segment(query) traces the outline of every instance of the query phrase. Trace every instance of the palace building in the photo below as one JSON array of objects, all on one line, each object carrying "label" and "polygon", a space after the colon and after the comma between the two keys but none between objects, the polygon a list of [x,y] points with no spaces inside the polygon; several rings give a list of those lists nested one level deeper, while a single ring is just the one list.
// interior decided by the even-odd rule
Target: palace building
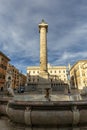
[{"label": "palace building", "polygon": [[[48,69],[49,79],[51,84],[51,88],[54,90],[63,90],[67,85],[67,79],[66,66],[51,66],[49,63],[48,65]],[[40,68],[39,66],[31,66],[27,67],[27,86],[34,86],[32,87],[37,88],[39,82],[39,78]]]}]

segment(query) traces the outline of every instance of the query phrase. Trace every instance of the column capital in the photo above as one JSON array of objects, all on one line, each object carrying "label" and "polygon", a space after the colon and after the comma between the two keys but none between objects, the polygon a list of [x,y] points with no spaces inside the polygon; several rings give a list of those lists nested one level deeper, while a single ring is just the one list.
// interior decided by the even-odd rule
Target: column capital
[{"label": "column capital", "polygon": [[40,30],[42,27],[46,28],[47,33],[48,31],[48,25],[44,20],[43,18],[41,22],[38,26],[39,26],[39,33],[40,31]]}]

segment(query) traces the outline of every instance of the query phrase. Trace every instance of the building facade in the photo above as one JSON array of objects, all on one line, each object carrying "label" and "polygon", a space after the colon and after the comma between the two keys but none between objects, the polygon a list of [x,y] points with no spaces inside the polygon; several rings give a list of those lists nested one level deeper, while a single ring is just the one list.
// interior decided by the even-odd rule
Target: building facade
[{"label": "building facade", "polygon": [[87,60],[80,60],[78,61],[71,67],[70,72],[70,78],[71,88],[83,89],[83,87],[87,86]]},{"label": "building facade", "polygon": [[7,71],[7,76],[6,74],[7,79],[7,83],[10,78],[10,87],[14,88],[12,89],[17,89],[18,87],[22,85],[23,86],[25,86],[26,82],[26,76],[20,72],[19,71],[16,67],[10,64],[8,64]]},{"label": "building facade", "polygon": [[6,77],[7,67],[8,63],[10,60],[5,54],[0,51],[0,89],[3,89],[5,86],[6,81]]},{"label": "building facade", "polygon": [[25,86],[26,84],[26,79],[27,79],[26,75],[25,75],[21,73],[19,73],[19,86]]},{"label": "building facade", "polygon": [[14,89],[16,89],[19,85],[19,70],[14,66],[10,64],[8,64],[7,72],[7,83],[9,79],[8,78],[10,76],[11,87]]},{"label": "building facade", "polygon": [[[48,63],[48,67],[49,79],[51,84],[51,88],[54,90],[60,90],[64,89],[67,85],[67,77],[66,70],[66,66],[52,66],[49,64]],[[38,66],[30,66],[32,67],[27,67],[27,85],[30,86],[37,87],[37,86],[39,82],[39,77],[40,67]]]}]

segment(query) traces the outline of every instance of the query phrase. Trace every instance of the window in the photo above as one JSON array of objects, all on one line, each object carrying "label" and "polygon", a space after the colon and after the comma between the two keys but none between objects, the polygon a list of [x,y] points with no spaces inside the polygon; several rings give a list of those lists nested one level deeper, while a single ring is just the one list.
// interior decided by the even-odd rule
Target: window
[{"label": "window", "polygon": [[65,77],[64,80],[65,81],[66,81]]},{"label": "window", "polygon": [[2,78],[2,74],[0,72],[0,78]]},{"label": "window", "polygon": [[2,58],[1,60],[3,61],[5,59]]},{"label": "window", "polygon": [[39,79],[36,80],[39,82]]},{"label": "window", "polygon": [[52,78],[51,81],[52,83]]},{"label": "window", "polygon": [[5,75],[3,75],[3,79],[5,79]]},{"label": "window", "polygon": [[59,72],[60,73],[61,73],[60,69]]},{"label": "window", "polygon": [[4,67],[5,71],[7,68],[5,65]]}]

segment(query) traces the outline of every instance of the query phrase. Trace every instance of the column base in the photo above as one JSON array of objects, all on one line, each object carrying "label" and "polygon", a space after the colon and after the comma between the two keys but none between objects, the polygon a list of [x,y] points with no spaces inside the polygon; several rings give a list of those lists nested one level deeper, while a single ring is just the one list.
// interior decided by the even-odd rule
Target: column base
[{"label": "column base", "polygon": [[51,89],[51,84],[49,78],[49,74],[47,72],[43,72],[39,74],[39,78],[38,89],[42,91],[43,94],[47,88]]}]

